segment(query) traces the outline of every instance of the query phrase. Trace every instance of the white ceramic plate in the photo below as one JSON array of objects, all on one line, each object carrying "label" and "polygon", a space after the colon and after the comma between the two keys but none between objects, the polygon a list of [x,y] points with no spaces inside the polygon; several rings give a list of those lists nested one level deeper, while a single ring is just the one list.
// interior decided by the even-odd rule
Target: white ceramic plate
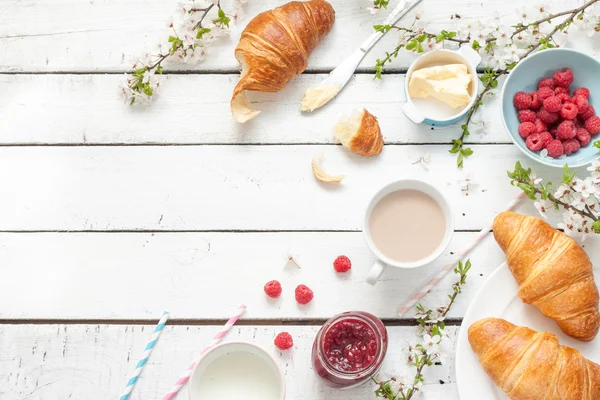
[{"label": "white ceramic plate", "polygon": [[476,295],[469,308],[463,321],[457,344],[456,355],[456,371],[459,396],[460,400],[508,400],[507,396],[493,384],[481,367],[476,356],[472,350],[468,341],[467,334],[468,327],[474,322],[487,317],[495,317],[502,318],[516,325],[525,326],[538,331],[547,331],[555,334],[559,337],[560,343],[577,349],[587,358],[600,364],[600,337],[589,343],[583,343],[569,337],[562,333],[554,321],[544,316],[533,306],[525,304],[517,297],[518,287],[505,262],[491,275]]}]

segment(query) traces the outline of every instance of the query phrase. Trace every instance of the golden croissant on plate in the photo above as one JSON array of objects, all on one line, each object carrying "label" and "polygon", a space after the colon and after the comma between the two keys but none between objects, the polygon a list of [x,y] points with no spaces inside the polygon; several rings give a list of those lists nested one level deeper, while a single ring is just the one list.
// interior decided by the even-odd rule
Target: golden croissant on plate
[{"label": "golden croissant on plate", "polygon": [[583,249],[571,238],[538,218],[505,211],[495,218],[493,229],[496,240],[506,255],[508,265],[519,286],[518,296],[526,303],[535,305],[544,315],[555,320],[564,333],[579,340],[590,341],[595,338],[600,328],[599,297],[598,289],[594,280],[592,263]]},{"label": "golden croissant on plate", "polygon": [[484,370],[496,385],[512,400],[600,400],[600,366],[584,358],[580,352],[572,348],[560,345],[556,336],[547,332],[537,332],[525,327],[519,327],[502,319],[486,318],[471,325],[468,330],[468,339]]},{"label": "golden croissant on plate", "polygon": [[235,56],[242,66],[241,78],[234,90],[231,102],[231,112],[236,120],[243,123],[257,116],[261,111],[254,110],[246,96],[245,91],[276,92],[280,90],[295,76],[303,72],[306,68],[309,55],[316,45],[332,28],[335,18],[335,11],[326,0],[313,0],[305,2],[294,1],[258,15],[249,23],[242,33],[240,41],[235,50]]}]

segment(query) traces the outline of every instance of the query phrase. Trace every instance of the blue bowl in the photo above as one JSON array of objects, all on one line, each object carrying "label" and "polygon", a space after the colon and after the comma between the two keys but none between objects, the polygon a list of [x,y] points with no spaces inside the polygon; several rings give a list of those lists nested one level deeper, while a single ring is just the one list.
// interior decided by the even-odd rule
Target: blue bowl
[{"label": "blue bowl", "polygon": [[546,165],[558,167],[563,167],[565,163],[574,168],[588,165],[594,159],[598,158],[598,148],[594,147],[593,143],[599,136],[592,137],[592,141],[587,146],[580,148],[577,152],[562,158],[555,159],[540,156],[539,152],[532,151],[527,148],[524,139],[519,136],[518,129],[519,123],[516,110],[513,105],[513,98],[515,94],[521,91],[529,93],[537,90],[537,82],[544,77],[551,77],[557,69],[571,68],[574,73],[574,80],[571,86],[572,90],[582,86],[589,89],[591,93],[589,103],[600,113],[600,62],[589,55],[574,50],[561,48],[545,50],[530,56],[519,63],[508,75],[501,94],[503,122],[506,130],[517,147],[525,154],[532,159]]}]

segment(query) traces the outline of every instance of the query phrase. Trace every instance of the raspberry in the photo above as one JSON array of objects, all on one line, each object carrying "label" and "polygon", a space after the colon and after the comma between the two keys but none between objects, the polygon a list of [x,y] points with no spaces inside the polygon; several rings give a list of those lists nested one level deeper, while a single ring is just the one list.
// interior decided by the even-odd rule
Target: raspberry
[{"label": "raspberry", "polygon": [[560,99],[559,98],[555,96],[551,96],[544,100],[543,105],[544,109],[545,109],[550,112],[558,112],[560,111],[562,107],[562,103]]},{"label": "raspberry", "polygon": [[543,122],[538,118],[535,119],[534,124],[536,127],[536,132],[541,133],[547,131],[548,131],[548,129],[545,123]]},{"label": "raspberry", "polygon": [[591,105],[589,105],[585,111],[583,113],[579,114],[579,118],[583,121],[585,121],[595,115],[595,110],[593,106]]},{"label": "raspberry", "polygon": [[[544,134],[542,133],[534,133],[527,137],[526,141],[526,145],[529,150],[536,151],[540,150],[544,147],[545,143],[546,137],[542,136]],[[547,136],[550,136],[549,132]]]},{"label": "raspberry", "polygon": [[570,120],[565,120],[559,124],[557,130],[557,138],[563,140],[571,139],[575,137],[576,133],[576,130],[574,122]]},{"label": "raspberry", "polygon": [[280,282],[276,280],[272,280],[272,281],[267,282],[264,287],[264,290],[267,295],[272,298],[277,298],[281,295],[282,291],[282,288]]},{"label": "raspberry", "polygon": [[553,138],[556,138],[557,132],[557,128],[552,128],[554,129],[550,129],[549,132]]},{"label": "raspberry", "polygon": [[563,144],[564,152],[567,155],[574,153],[579,150],[580,146],[580,143],[575,139],[567,139],[569,140],[565,140],[561,143]]},{"label": "raspberry", "polygon": [[591,134],[584,128],[579,127],[581,128],[577,128],[576,133],[576,138],[582,147],[588,145],[591,140]]},{"label": "raspberry", "polygon": [[313,299],[314,295],[313,291],[305,285],[301,284],[296,287],[295,292],[295,297],[297,302],[301,304],[307,304]]},{"label": "raspberry", "polygon": [[533,110],[537,110],[542,106],[542,102],[539,98],[537,92],[531,92],[530,95],[532,98],[532,102],[530,106],[530,109]]},{"label": "raspberry", "polygon": [[592,116],[594,117],[591,117],[585,121],[585,128],[591,135],[595,135],[599,133],[600,133],[600,117],[596,116]]},{"label": "raspberry", "polygon": [[538,98],[542,101],[551,96],[553,96],[555,95],[555,91],[548,87],[541,87],[537,92]]},{"label": "raspberry", "polygon": [[578,113],[578,108],[575,104],[569,103],[565,103],[562,107],[560,114],[563,118],[568,120],[572,120],[576,118]]},{"label": "raspberry", "polygon": [[584,87],[583,87],[576,89],[573,94],[573,96],[577,96],[580,95],[586,98],[587,99],[589,99],[590,95],[590,90]]},{"label": "raspberry", "polygon": [[553,78],[543,78],[538,81],[537,88],[539,89],[543,87],[548,87],[554,90],[555,86],[555,82],[554,82]]},{"label": "raspberry", "polygon": [[555,94],[555,95],[564,94],[570,95],[570,91],[569,88],[562,87],[558,87],[554,90]]},{"label": "raspberry", "polygon": [[281,332],[275,337],[274,342],[275,346],[280,349],[283,350],[287,350],[293,347],[293,339],[291,335],[287,332]]},{"label": "raspberry", "polygon": [[514,96],[513,101],[514,105],[517,110],[522,110],[527,109],[531,106],[532,100],[531,96],[528,94],[524,92],[519,92]]},{"label": "raspberry", "polygon": [[349,271],[351,268],[351,262],[349,258],[345,256],[340,256],[335,259],[333,265],[336,272],[343,273]]},{"label": "raspberry", "polygon": [[551,124],[557,122],[559,118],[559,114],[550,112],[542,108],[537,113],[537,117],[543,122],[547,124]]},{"label": "raspberry", "polygon": [[586,97],[585,97],[581,95],[574,95],[571,101],[576,105],[578,109],[578,113],[581,113],[585,112],[588,107],[589,103]]},{"label": "raspberry", "polygon": [[548,152],[548,156],[553,158],[557,158],[564,154],[564,150],[562,142],[559,140],[551,140],[546,146],[546,148]]},{"label": "raspberry", "polygon": [[570,86],[573,81],[574,77],[573,71],[571,69],[567,68],[562,71],[556,71],[554,75],[554,81],[557,86],[567,88]]},{"label": "raspberry", "polygon": [[535,124],[531,122],[524,122],[519,125],[518,130],[519,133],[522,138],[526,138],[530,135],[534,133],[537,133],[537,128]]},{"label": "raspberry", "polygon": [[563,104],[567,102],[571,102],[571,98],[568,94],[564,93],[560,93],[556,95],[561,101]]},{"label": "raspberry", "polygon": [[534,122],[536,119],[536,115],[534,111],[530,110],[520,110],[518,113],[518,118],[520,122]]}]

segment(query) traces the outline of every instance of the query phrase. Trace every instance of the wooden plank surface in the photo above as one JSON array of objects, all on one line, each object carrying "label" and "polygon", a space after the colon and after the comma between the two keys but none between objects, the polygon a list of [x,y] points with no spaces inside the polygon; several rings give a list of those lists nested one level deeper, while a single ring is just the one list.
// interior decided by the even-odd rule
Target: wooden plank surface
[{"label": "wooden plank surface", "polygon": [[[251,94],[258,108],[264,112],[256,119],[241,126],[231,116],[229,106],[232,91],[238,80],[238,75],[171,75],[167,77],[155,102],[150,108],[127,107],[118,97],[117,90],[122,77],[118,75],[0,75],[0,86],[4,94],[0,97],[0,144],[259,144],[334,143],[332,128],[342,115],[364,107],[377,116],[387,144],[449,143],[461,134],[458,126],[431,128],[413,124],[400,111],[405,101],[404,88],[404,75],[386,75],[382,81],[373,81],[371,74],[356,75],[335,101],[313,114],[300,114],[299,104],[306,89],[319,83],[326,75],[302,75],[294,79],[283,91],[273,94]],[[494,98],[482,111],[480,120],[486,122],[476,126],[468,140],[471,143],[512,143],[505,132],[497,108],[500,102]]]},{"label": "wooden plank surface", "polygon": [[[459,230],[482,229],[519,191],[510,184],[505,172],[518,160],[526,159],[513,145],[474,145],[475,156],[468,160],[465,171],[455,168],[455,156],[448,153],[448,146],[387,146],[380,156],[370,159],[361,158],[350,153],[340,146],[266,146],[104,147],[2,147],[0,153],[0,230],[19,231],[214,230],[360,230],[363,224],[363,211],[372,195],[384,184],[403,177],[429,180],[440,188],[448,199],[455,217],[455,228]],[[328,171],[346,173],[347,179],[339,186],[321,184],[313,176],[310,167],[311,158],[318,153],[325,153]],[[464,181],[472,171],[477,171],[467,193]],[[559,169],[536,168],[555,178]],[[432,162],[415,164],[423,156],[429,156]]]},{"label": "wooden plank surface", "polygon": [[[86,2],[74,0],[15,2],[11,0],[1,0],[0,7],[3,11],[0,15],[0,72],[69,71],[124,71],[130,68],[132,61],[146,52],[155,52],[159,43],[165,43],[171,32],[166,23],[169,17],[177,13],[177,0],[149,3],[142,0],[97,0]],[[331,0],[336,12],[336,22],[332,31],[319,45],[312,54],[309,65],[310,70],[332,69],[339,63],[341,58],[357,48],[373,31],[372,25],[382,22],[388,11],[372,17],[366,9],[370,2],[363,0]],[[523,4],[518,0],[508,0],[482,3],[469,0],[448,1],[444,0],[426,0],[405,18],[405,23],[410,24],[415,13],[420,10],[432,31],[459,25],[449,17],[457,12],[463,20],[472,19],[492,18],[496,13],[501,16],[513,18],[515,9]],[[247,16],[222,44],[209,48],[210,56],[203,64],[196,66],[169,64],[167,69],[236,71],[238,67],[232,52],[238,41],[241,30],[251,18],[261,12],[287,2],[284,0],[249,0],[246,12]],[[362,63],[362,70],[370,70],[378,58],[395,46],[398,38],[394,35],[387,35]],[[397,68],[406,69],[413,58],[413,54],[403,53],[393,65]],[[564,4],[576,5],[576,0],[565,0]],[[226,10],[231,1],[223,1]]]},{"label": "wooden plank surface", "polygon": [[[0,280],[0,319],[57,319],[80,320],[91,319],[110,320],[153,319],[162,309],[170,309],[173,318],[195,320],[226,319],[238,303],[248,304],[247,318],[278,321],[291,319],[296,320],[326,319],[337,313],[354,309],[366,310],[384,318],[394,318],[396,309],[444,265],[452,260],[452,256],[474,238],[475,233],[456,233],[450,245],[439,260],[422,269],[404,271],[391,268],[384,272],[380,282],[374,288],[364,281],[374,260],[360,232],[318,233],[297,233],[29,233],[0,233],[0,273],[5,279]],[[504,256],[490,236],[471,257],[475,268],[469,282],[450,317],[461,318],[471,299],[492,271],[504,261]],[[424,301],[434,307],[445,303],[455,277],[451,273]],[[315,299],[307,306],[299,306],[294,299],[294,288],[299,284],[307,284],[315,293]],[[270,300],[263,292],[264,284],[274,278],[280,281],[285,291],[278,300]],[[333,260],[340,254],[346,254],[353,262],[352,272],[338,275],[332,268]],[[286,261],[292,254],[302,269]]]},{"label": "wooden plank surface", "polygon": [[[26,400],[71,399],[104,400],[116,397],[122,390],[129,375],[134,368],[151,333],[152,326],[104,325],[1,325],[0,330],[0,397],[4,400]],[[311,349],[318,327],[241,326],[233,328],[226,340],[250,341],[267,349],[277,360],[285,373],[288,393],[286,398],[292,400],[326,399],[331,400],[361,400],[374,398],[372,384],[344,391],[330,389],[318,382],[312,370],[310,358]],[[218,326],[167,326],[132,394],[131,400],[157,399],[167,392],[178,377],[218,330]],[[388,375],[410,376],[406,361],[405,347],[418,341],[414,327],[389,327],[390,344],[383,369]],[[431,367],[425,372],[425,398],[458,399],[455,383],[454,361],[451,354],[445,365]],[[273,337],[283,329],[293,334],[295,345],[291,351],[277,352],[272,343]],[[455,341],[457,334],[456,327],[449,327],[447,331]],[[185,388],[176,399],[187,399]],[[227,390],[242,390],[234,386]]]}]

